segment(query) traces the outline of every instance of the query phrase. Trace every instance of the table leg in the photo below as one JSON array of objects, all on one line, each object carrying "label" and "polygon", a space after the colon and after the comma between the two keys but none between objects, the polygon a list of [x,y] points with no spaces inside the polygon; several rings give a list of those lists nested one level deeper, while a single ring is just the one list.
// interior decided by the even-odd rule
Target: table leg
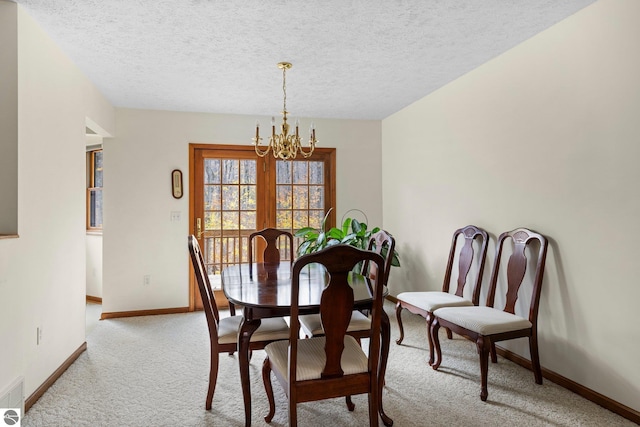
[{"label": "table leg", "polygon": [[250,380],[249,370],[250,352],[250,339],[253,333],[257,330],[260,325],[260,319],[248,320],[243,316],[238,335],[238,344],[239,366],[242,389],[245,409],[245,426],[248,427],[251,425],[251,403]]},{"label": "table leg", "polygon": [[381,319],[381,356],[379,369],[378,384],[379,392],[378,390],[379,412],[385,426],[390,427],[393,425],[393,420],[385,414],[383,407],[382,398],[385,379],[386,368],[390,346],[391,330],[389,318],[385,311],[383,309]]}]

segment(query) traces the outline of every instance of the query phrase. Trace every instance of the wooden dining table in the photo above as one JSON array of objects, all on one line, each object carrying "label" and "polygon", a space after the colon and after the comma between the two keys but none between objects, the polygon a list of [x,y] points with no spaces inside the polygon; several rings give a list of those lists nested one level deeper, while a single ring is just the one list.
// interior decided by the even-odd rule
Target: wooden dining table
[{"label": "wooden dining table", "polygon": [[[282,262],[278,264],[257,263],[232,265],[223,269],[221,276],[223,292],[230,303],[242,308],[243,317],[238,334],[238,347],[239,367],[245,410],[245,426],[251,426],[251,400],[249,367],[250,351],[249,346],[251,337],[260,325],[263,318],[289,316],[291,311],[291,262]],[[328,279],[326,271],[321,265],[313,264],[303,269],[299,282],[299,312],[301,314],[319,313],[321,295]],[[379,413],[386,426],[393,426],[393,420],[384,413],[382,402],[382,394],[390,341],[390,325],[388,316],[383,309],[381,319],[381,357],[379,367]],[[371,307],[372,301],[369,279],[357,273],[353,273],[350,279],[354,292],[354,309],[365,310]],[[384,295],[388,294],[385,288]]]}]

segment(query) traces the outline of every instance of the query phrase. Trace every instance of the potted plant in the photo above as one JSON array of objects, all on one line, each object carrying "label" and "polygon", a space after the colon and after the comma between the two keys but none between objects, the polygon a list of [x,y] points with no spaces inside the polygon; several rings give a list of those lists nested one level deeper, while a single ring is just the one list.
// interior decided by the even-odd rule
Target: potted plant
[{"label": "potted plant", "polygon": [[[302,228],[295,233],[296,237],[303,238],[297,250],[298,256],[319,251],[329,246],[340,244],[346,244],[363,249],[367,249],[369,238],[380,230],[379,226],[369,230],[367,224],[350,217],[343,218],[341,228],[333,227],[327,231],[325,228],[327,219],[331,210],[331,208],[324,217],[319,230],[309,227]],[[392,261],[393,266],[400,267],[399,254],[394,250]],[[382,251],[383,258],[386,257],[386,246]]]}]

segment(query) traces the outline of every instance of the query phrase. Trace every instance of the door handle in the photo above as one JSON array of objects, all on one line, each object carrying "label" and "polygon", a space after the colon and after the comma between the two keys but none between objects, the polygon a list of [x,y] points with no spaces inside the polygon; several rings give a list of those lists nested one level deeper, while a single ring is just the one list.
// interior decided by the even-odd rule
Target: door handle
[{"label": "door handle", "polygon": [[201,240],[202,234],[202,223],[201,218],[197,218],[196,221],[196,236],[198,240]]}]

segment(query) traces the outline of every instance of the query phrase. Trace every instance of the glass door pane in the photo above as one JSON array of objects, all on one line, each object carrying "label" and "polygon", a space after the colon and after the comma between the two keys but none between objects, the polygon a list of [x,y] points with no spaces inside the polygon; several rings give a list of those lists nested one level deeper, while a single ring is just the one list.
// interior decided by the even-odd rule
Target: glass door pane
[{"label": "glass door pane", "polygon": [[[304,227],[320,228],[322,220],[326,212],[325,161],[303,160],[284,161],[278,160],[276,164],[276,221],[275,228],[287,230],[293,233]],[[294,238],[294,244],[296,248],[300,243],[299,239]]]},{"label": "glass door pane", "polygon": [[201,177],[195,188],[197,195],[195,203],[196,225],[199,217],[201,226],[198,238],[200,242],[208,274],[213,287],[220,289],[220,274],[227,265],[248,262],[248,236],[258,229],[258,189],[257,158],[241,152],[225,152],[212,149],[201,151],[195,166],[201,169],[200,173],[196,172],[196,178]]}]

